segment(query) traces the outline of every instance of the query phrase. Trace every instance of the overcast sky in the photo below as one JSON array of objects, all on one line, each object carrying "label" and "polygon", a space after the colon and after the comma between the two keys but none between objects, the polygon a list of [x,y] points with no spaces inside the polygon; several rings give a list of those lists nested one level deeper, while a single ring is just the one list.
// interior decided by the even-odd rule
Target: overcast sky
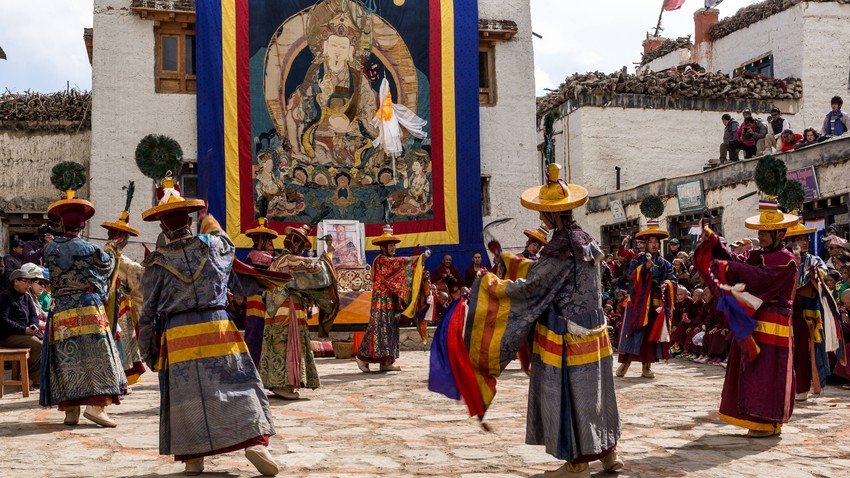
[{"label": "overcast sky", "polygon": [[[534,39],[536,89],[539,96],[545,93],[544,88],[555,88],[568,76],[576,72],[599,71],[609,73],[627,66],[630,72],[634,71],[634,63],[639,61],[646,32],[654,29],[663,0],[531,0],[533,30],[544,37]],[[687,0],[679,10],[663,13],[661,36],[672,38],[694,34],[693,13],[704,6],[704,0]],[[757,0],[726,0],[718,6],[721,18],[732,15],[740,8],[758,2]]]},{"label": "overcast sky", "polygon": [[[612,72],[625,65],[633,72],[633,62],[639,61],[642,41],[656,23],[662,0],[531,0],[534,31],[544,37],[534,39],[536,88],[539,95],[545,92],[543,88],[555,88],[569,75],[575,72],[599,71]],[[0,90],[23,91],[29,89],[47,92],[65,89],[66,84],[83,89],[91,89],[91,71],[82,37],[83,28],[92,26],[92,0],[0,0],[0,44],[9,59],[0,61]],[[662,34],[668,38],[693,34],[693,12],[703,6],[703,0],[686,0],[681,10],[664,13]],[[720,6],[721,18],[732,14],[741,7],[757,2],[753,0],[725,0]]]}]

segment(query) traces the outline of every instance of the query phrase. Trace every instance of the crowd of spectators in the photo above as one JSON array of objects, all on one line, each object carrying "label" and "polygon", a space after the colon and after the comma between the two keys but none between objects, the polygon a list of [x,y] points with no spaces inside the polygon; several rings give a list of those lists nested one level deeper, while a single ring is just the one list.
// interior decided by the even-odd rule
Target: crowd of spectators
[{"label": "crowd of spectators", "polygon": [[[682,250],[678,239],[667,240],[667,252],[663,255],[672,264],[678,283],[670,333],[670,356],[677,356],[697,362],[725,366],[732,338],[728,324],[723,314],[717,312],[717,300],[693,267],[692,255]],[[627,236],[620,245],[616,255],[607,255],[601,266],[601,275],[603,286],[603,308],[608,321],[612,345],[618,344],[628,301],[628,294],[632,279],[629,274],[631,258],[644,250],[644,243]],[[850,336],[850,243],[838,235],[839,228],[831,225],[822,239],[828,256],[823,258],[829,268],[824,283],[838,304],[846,336]],[[723,241],[733,254],[741,254],[760,246],[756,238],[745,238],[731,243]],[[798,253],[793,244],[789,244],[789,249]]]},{"label": "crowd of spectators", "polygon": [[742,110],[742,119],[740,123],[727,113],[722,115],[721,120],[724,127],[722,141],[719,148],[719,157],[710,159],[709,164],[715,166],[730,161],[739,161],[741,151],[746,159],[768,154],[791,151],[816,144],[829,138],[843,135],[850,130],[850,117],[842,111],[843,99],[839,96],[834,96],[831,100],[831,108],[825,117],[820,133],[813,128],[806,128],[802,134],[794,132],[789,121],[783,117],[780,110],[774,107],[766,121],[754,117],[749,109]]}]

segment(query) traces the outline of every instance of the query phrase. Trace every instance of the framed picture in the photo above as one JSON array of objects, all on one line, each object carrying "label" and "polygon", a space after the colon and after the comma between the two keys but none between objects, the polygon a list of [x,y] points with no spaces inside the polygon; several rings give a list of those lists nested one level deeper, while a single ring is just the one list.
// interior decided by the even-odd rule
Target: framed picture
[{"label": "framed picture", "polygon": [[330,244],[333,249],[333,263],[335,267],[342,269],[362,268],[366,265],[365,252],[365,227],[363,223],[353,220],[325,220],[317,225],[317,254],[322,255],[326,249],[326,243],[321,239],[327,235],[331,235]]}]

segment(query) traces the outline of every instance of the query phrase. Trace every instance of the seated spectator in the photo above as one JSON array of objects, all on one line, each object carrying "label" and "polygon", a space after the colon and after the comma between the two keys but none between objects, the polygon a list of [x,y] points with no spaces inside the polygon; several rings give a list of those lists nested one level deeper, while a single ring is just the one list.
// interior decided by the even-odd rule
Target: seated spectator
[{"label": "seated spectator", "polygon": [[827,289],[833,296],[838,302],[839,298],[837,292],[837,284],[840,280],[840,272],[830,269],[827,273],[824,280]]},{"label": "seated spectator", "polygon": [[802,140],[795,145],[795,149],[800,149],[804,147],[813,145],[818,143],[822,141],[822,137],[812,128],[808,128],[804,130]]},{"label": "seated spectator", "polygon": [[785,152],[794,150],[797,143],[802,140],[802,135],[796,134],[791,130],[789,129],[782,132],[779,143],[779,148],[780,152]]},{"label": "seated spectator", "polygon": [[482,253],[477,252],[472,255],[472,264],[466,269],[465,274],[465,283],[466,287],[471,287],[476,278],[488,272],[487,268],[481,265],[482,259]]},{"label": "seated spectator", "polygon": [[831,257],[832,264],[834,269],[840,272],[842,267],[846,265],[850,265],[850,254],[846,253],[842,248],[842,252],[839,253]]},{"label": "seated spectator", "polygon": [[791,126],[787,119],[783,118],[779,109],[775,107],[771,109],[771,115],[768,121],[769,127],[768,135],[766,139],[768,143],[767,146],[773,150],[777,150],[777,145],[783,131],[791,129]]},{"label": "seated spectator", "polygon": [[837,256],[846,252],[847,241],[837,235],[833,235],[829,241],[825,244],[829,257],[826,262],[827,267],[833,269],[837,269],[834,263],[833,258]]},{"label": "seated spectator", "polygon": [[671,347],[671,355],[679,355],[682,351],[687,329],[691,322],[688,313],[693,304],[693,299],[690,297],[686,288],[680,285],[677,290],[677,294],[671,322],[671,331],[670,335]]},{"label": "seated spectator", "polygon": [[688,283],[690,279],[690,275],[687,269],[686,269],[682,260],[677,258],[673,260],[672,264],[673,266],[673,273],[676,275],[678,283],[683,284]]},{"label": "seated spectator", "polygon": [[759,156],[763,154],[767,148],[769,153],[772,152],[768,146],[766,138],[769,134],[767,125],[762,122],[758,118],[754,118],[750,109],[745,109],[742,113],[745,120],[748,118],[753,118],[755,125],[753,136],[756,141],[756,155]]},{"label": "seated spectator", "polygon": [[822,129],[822,135],[829,137],[840,136],[850,130],[850,118],[841,111],[844,102],[840,96],[834,96],[831,100],[831,111],[826,115]]},{"label": "seated spectator", "polygon": [[24,242],[15,236],[11,241],[9,254],[3,257],[4,268],[3,287],[4,289],[10,286],[10,277],[13,272],[21,267],[24,262],[23,259],[23,250]]},{"label": "seated spectator", "polygon": [[736,139],[730,142],[730,161],[739,161],[738,151],[743,149],[746,159],[752,158],[755,154],[756,150],[756,141],[755,136],[757,129],[754,118],[751,117],[744,120],[738,129],[736,135]]},{"label": "seated spectator", "polygon": [[35,305],[37,314],[39,318],[39,329],[43,334],[47,316],[52,308],[52,299],[46,287],[49,285],[48,277],[49,275],[45,269],[33,263],[26,263],[20,268],[34,279],[28,291]]},{"label": "seated spectator", "polygon": [[723,140],[719,148],[719,159],[713,159],[709,160],[709,164],[716,165],[731,160],[731,152],[730,143],[736,139],[736,135],[739,125],[737,121],[733,120],[729,114],[723,114],[721,120],[724,126]]},{"label": "seated spectator", "polygon": [[8,288],[0,292],[0,347],[20,349],[26,348],[30,349],[28,361],[29,377],[34,388],[39,387],[42,343],[43,334],[39,331],[39,320],[34,302],[29,294],[29,289],[33,280],[41,277],[31,275],[20,269],[16,269],[10,275],[10,284]]},{"label": "seated spectator", "polygon": [[707,287],[702,292],[702,305],[698,316],[693,327],[688,334],[686,342],[686,350],[690,355],[693,361],[699,363],[706,363],[709,359],[706,349],[706,345],[704,341],[701,345],[694,343],[694,337],[701,332],[706,332],[712,329],[717,323],[717,299],[713,297],[711,289]]},{"label": "seated spectator", "polygon": [[850,290],[850,264],[843,264],[838,270],[840,274],[840,278],[838,283],[836,285],[836,292],[839,298],[841,297],[845,291]]},{"label": "seated spectator", "polygon": [[444,283],[448,286],[449,280],[457,287],[465,283],[459,271],[452,263],[452,256],[449,254],[445,254],[441,263],[431,276],[431,281],[436,284],[440,283]]}]

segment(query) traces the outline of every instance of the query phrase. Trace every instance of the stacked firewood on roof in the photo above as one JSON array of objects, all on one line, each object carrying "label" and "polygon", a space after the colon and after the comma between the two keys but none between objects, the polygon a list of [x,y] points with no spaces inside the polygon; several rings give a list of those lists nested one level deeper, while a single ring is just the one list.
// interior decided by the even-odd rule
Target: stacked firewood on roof
[{"label": "stacked firewood on roof", "polygon": [[539,118],[570,100],[593,95],[610,96],[625,94],[633,94],[682,98],[775,100],[780,99],[799,99],[802,95],[802,80],[792,77],[781,80],[747,72],[740,76],[732,78],[722,73],[704,73],[688,67],[684,72],[675,69],[637,75],[625,73],[625,68],[620,72],[608,74],[597,72],[582,74],[575,74],[569,77],[555,90],[545,96],[537,98],[537,114]]},{"label": "stacked firewood on roof", "polygon": [[43,93],[28,91],[21,93],[15,93],[8,91],[0,95],[0,129],[10,129],[30,131],[63,131],[72,132],[91,128],[91,93],[86,91],[70,90],[52,93]]},{"label": "stacked firewood on roof", "polygon": [[670,53],[682,49],[690,49],[693,45],[690,35],[683,37],[679,37],[675,39],[667,39],[660,45],[656,48],[646,53],[642,53],[641,66]]},{"label": "stacked firewood on roof", "polygon": [[850,3],[850,0],[768,0],[745,7],[741,9],[735,14],[720,21],[711,27],[710,34],[712,39],[716,40],[726,36],[738,30],[744,29],[757,22],[794,6],[805,1],[818,2],[835,2],[845,4]]}]

